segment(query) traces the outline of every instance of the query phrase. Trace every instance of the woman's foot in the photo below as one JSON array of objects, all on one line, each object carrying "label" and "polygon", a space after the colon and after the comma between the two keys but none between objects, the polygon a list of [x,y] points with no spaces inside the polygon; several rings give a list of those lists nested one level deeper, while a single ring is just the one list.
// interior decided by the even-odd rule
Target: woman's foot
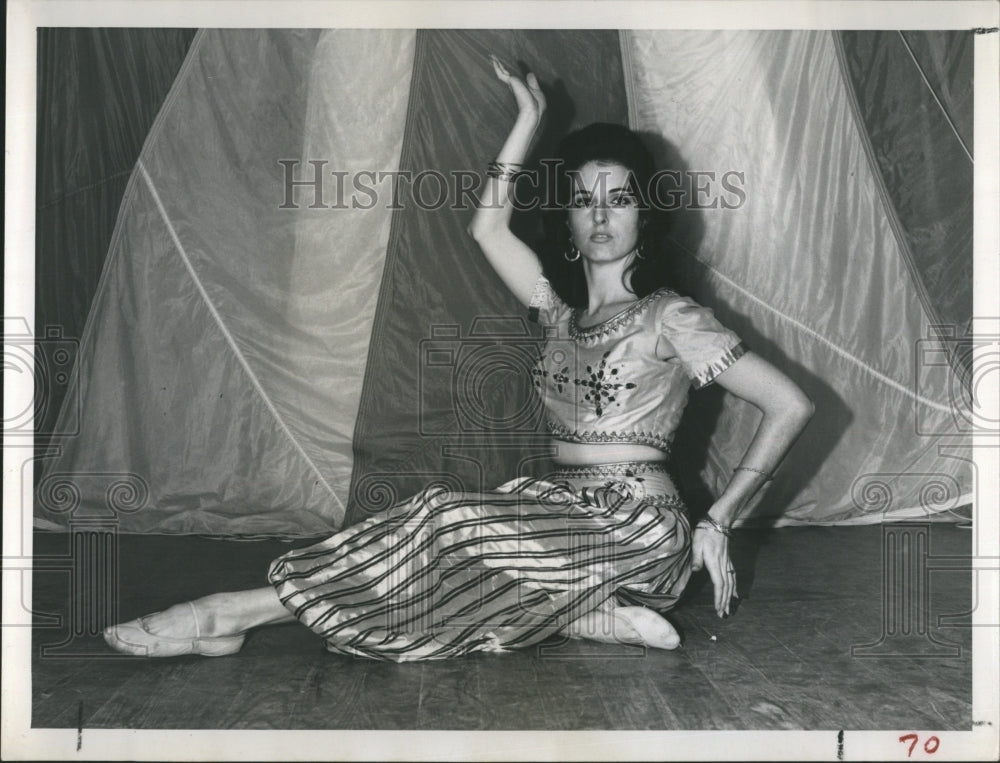
[{"label": "woman's foot", "polygon": [[616,624],[624,622],[626,627],[631,629],[638,636],[638,642],[649,647],[671,650],[677,648],[680,644],[680,636],[668,620],[652,610],[642,606],[624,606],[613,609]]},{"label": "woman's foot", "polygon": [[219,625],[209,597],[198,600],[200,607],[189,601],[126,623],[109,626],[104,632],[105,641],[117,651],[138,656],[153,657],[166,657],[193,654],[208,656],[222,656],[238,652],[243,644],[245,633],[235,633]]},{"label": "woman's foot", "polygon": [[680,638],[675,628],[664,618],[652,610],[639,606],[617,606],[607,604],[573,621],[567,628],[568,635],[573,638],[581,638],[606,643],[619,643],[634,644],[669,650],[677,648],[680,644]]}]

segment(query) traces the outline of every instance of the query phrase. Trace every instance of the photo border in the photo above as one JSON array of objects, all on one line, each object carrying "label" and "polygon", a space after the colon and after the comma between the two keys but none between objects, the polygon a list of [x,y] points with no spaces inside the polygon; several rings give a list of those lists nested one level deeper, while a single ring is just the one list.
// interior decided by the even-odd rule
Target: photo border
[{"label": "photo border", "polygon": [[[5,211],[5,315],[34,316],[36,28],[45,26],[210,27],[568,28],[799,29],[993,29],[977,37],[975,49],[974,310],[975,316],[998,316],[1000,229],[996,212],[1000,203],[998,118],[1000,54],[999,5],[989,0],[970,2],[743,2],[728,0],[681,2],[554,0],[503,2],[452,0],[444,2],[287,0],[283,1],[183,0],[175,1],[13,0],[8,4]],[[31,667],[32,444],[19,445],[4,437],[4,460],[2,684],[2,742],[4,758],[179,760],[275,759],[296,760],[487,760],[544,760],[739,759],[808,760],[906,759],[899,735],[915,730],[837,731],[342,731],[184,731],[83,729],[30,729]],[[996,758],[998,739],[998,630],[997,613],[1000,548],[996,487],[1000,482],[1000,442],[988,437],[973,444],[980,494],[974,512],[980,554],[973,565],[981,605],[973,614],[973,724],[970,731],[934,731],[951,761]],[[5,414],[17,400],[31,399],[30,381],[8,375],[4,387]],[[995,404],[1000,395],[996,372],[985,377],[984,399]]]}]

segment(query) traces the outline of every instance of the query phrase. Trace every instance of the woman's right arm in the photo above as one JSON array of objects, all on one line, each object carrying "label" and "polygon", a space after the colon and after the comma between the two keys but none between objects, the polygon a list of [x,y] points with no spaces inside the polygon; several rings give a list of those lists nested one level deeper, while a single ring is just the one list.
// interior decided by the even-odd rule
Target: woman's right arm
[{"label": "woman's right arm", "polygon": [[[484,195],[468,229],[492,266],[517,299],[525,305],[529,305],[537,280],[543,270],[535,252],[511,232],[509,225],[513,209],[512,199],[514,184],[508,180],[488,176]],[[522,166],[546,106],[545,98],[534,75],[529,73],[525,81],[509,73],[493,55],[492,62],[498,78],[509,85],[517,101],[518,115],[513,128],[496,158],[497,163]]]}]

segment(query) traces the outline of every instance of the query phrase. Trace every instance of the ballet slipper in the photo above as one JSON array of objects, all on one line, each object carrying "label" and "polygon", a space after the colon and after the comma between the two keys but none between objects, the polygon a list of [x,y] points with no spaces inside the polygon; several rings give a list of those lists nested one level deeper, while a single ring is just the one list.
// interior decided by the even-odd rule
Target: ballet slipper
[{"label": "ballet slipper", "polygon": [[670,650],[677,648],[680,644],[680,637],[672,625],[662,616],[650,609],[639,606],[621,606],[613,609],[616,625],[624,621],[630,629],[638,635],[638,643],[649,647]]},{"label": "ballet slipper", "polygon": [[103,633],[104,639],[110,647],[122,653],[145,657],[170,657],[186,655],[198,655],[215,657],[233,654],[241,650],[246,634],[212,637],[201,635],[197,611],[193,602],[187,601],[194,623],[195,636],[182,638],[164,636],[151,633],[145,623],[149,615],[127,622],[107,627]]},{"label": "ballet slipper", "polygon": [[611,606],[605,605],[588,613],[569,624],[566,633],[572,638],[584,639],[607,643],[625,643],[670,650],[677,648],[680,643],[680,638],[673,626],[664,618],[652,610],[639,606]]}]

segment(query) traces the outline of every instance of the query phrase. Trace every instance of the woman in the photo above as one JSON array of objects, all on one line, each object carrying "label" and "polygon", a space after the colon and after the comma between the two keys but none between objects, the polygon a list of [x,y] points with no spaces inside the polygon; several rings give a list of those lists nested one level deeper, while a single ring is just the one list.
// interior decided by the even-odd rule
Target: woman
[{"label": "woman", "polygon": [[[663,287],[662,262],[646,193],[653,163],[633,132],[613,125],[591,125],[564,140],[562,173],[572,194],[565,215],[563,269],[547,268],[562,296],[553,287],[535,253],[510,231],[512,181],[525,158],[546,105],[535,75],[514,77],[494,58],[496,77],[510,87],[519,108],[515,125],[487,173],[489,202],[478,209],[469,230],[503,281],[547,328],[548,342],[533,376],[547,410],[559,471],[544,480],[520,478],[482,495],[429,488],[381,517],[371,518],[310,547],[287,553],[270,565],[270,588],[211,595],[105,630],[106,641],[118,651],[145,656],[222,655],[239,651],[249,628],[298,619],[324,638],[330,651],[398,661],[433,659],[533,645],[556,634],[674,649],[680,641],[675,630],[659,613],[674,605],[692,571],[705,567],[713,581],[717,615],[727,615],[737,586],[728,550],[728,527],[779,462],[812,413],[812,404],[786,376],[748,350],[705,309]],[[713,381],[760,408],[764,418],[726,489],[693,531],[664,466],[690,383],[701,386]]]}]

